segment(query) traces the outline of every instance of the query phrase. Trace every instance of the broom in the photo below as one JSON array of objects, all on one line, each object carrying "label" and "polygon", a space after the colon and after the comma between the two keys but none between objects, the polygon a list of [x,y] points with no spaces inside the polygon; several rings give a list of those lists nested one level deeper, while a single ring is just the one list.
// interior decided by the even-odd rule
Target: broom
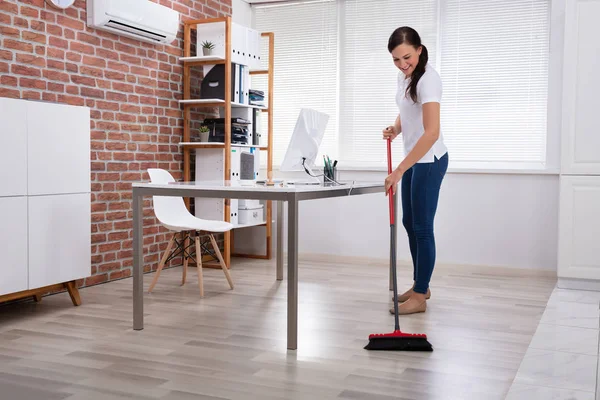
[{"label": "broom", "polygon": [[[390,241],[391,254],[390,252],[392,273],[395,316],[395,327],[394,331],[390,333],[374,334],[369,335],[369,343],[363,348],[369,350],[385,350],[408,351],[433,351],[432,345],[428,342],[426,334],[417,334],[405,333],[400,330],[398,312],[396,266],[396,245],[394,213],[394,197],[392,189],[390,187],[389,198],[389,207],[391,234]],[[387,147],[388,174],[392,173],[391,146],[391,139],[387,139]]]}]

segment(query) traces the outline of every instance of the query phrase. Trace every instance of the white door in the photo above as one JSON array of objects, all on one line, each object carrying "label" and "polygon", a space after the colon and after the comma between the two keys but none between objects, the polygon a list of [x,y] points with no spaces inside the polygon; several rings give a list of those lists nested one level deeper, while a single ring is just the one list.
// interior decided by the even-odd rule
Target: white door
[{"label": "white door", "polygon": [[90,192],[91,188],[90,179],[90,112],[89,108],[41,102],[31,102],[28,106],[27,112],[28,146],[28,195],[62,194]]},{"label": "white door", "polygon": [[91,275],[91,202],[89,193],[80,194],[37,196],[29,197],[29,288],[32,289],[58,283],[84,278]]},{"label": "white door", "polygon": [[600,176],[562,176],[560,184],[559,246],[558,261],[558,278],[592,279],[600,281]]},{"label": "white door", "polygon": [[598,121],[598,95],[600,91],[600,74],[598,70],[600,63],[600,51],[598,45],[600,34],[600,0],[570,0],[566,2],[563,75],[563,106],[562,147],[561,174],[600,174],[600,125]]},{"label": "white door", "polygon": [[28,286],[27,219],[27,197],[6,197],[0,198],[0,254],[2,254],[2,261],[0,264],[0,295],[27,290]]},{"label": "white door", "polygon": [[27,115],[26,113],[28,101],[17,99],[0,98],[0,196],[25,196],[27,193]]}]

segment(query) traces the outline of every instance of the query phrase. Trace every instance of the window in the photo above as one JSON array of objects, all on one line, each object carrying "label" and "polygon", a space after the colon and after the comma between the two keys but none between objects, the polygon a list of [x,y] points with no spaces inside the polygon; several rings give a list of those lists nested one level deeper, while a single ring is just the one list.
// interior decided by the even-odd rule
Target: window
[{"label": "window", "polygon": [[[430,54],[436,54],[437,27],[437,0],[347,0],[341,2],[340,11],[341,19],[340,40],[340,64],[339,68],[340,80],[340,140],[339,144],[341,165],[364,166],[379,166],[386,162],[387,147],[382,138],[382,129],[394,123],[398,112],[395,98],[397,89],[396,84],[399,71],[394,65],[387,48],[388,39],[391,33],[399,26],[408,25],[416,29],[419,33]],[[400,135],[393,143],[392,151],[394,163],[401,160],[403,150]],[[435,67],[435,58],[431,61]]]},{"label": "window", "polygon": [[549,0],[444,0],[442,4],[441,21],[441,75],[444,87],[441,121],[447,145],[452,151],[451,156],[453,160],[473,163],[492,162],[509,163],[517,168],[519,164],[544,164],[546,157],[546,119],[549,47]]},{"label": "window", "polygon": [[[281,165],[301,108],[313,108],[330,115],[324,138],[320,148],[320,153],[337,156],[338,115],[337,106],[337,40],[336,1],[319,1],[315,2],[278,5],[257,8],[255,12],[255,26],[259,31],[275,33],[273,124],[274,135],[273,140],[273,166]],[[252,86],[267,93],[268,86],[264,74],[261,78],[255,75],[252,79]],[[267,41],[264,40],[262,54],[268,55]],[[263,113],[262,126],[267,127],[266,113]],[[264,61],[264,69],[268,67],[268,58]]]},{"label": "window", "polygon": [[[419,33],[429,52],[429,62],[440,74],[444,85],[441,120],[442,133],[450,151],[452,164],[489,168],[499,166],[512,168],[542,166],[546,159],[546,114],[549,47],[549,0],[319,0],[303,2],[286,2],[265,6],[255,6],[255,29],[275,32],[274,164],[278,165],[284,156],[300,107],[311,107],[330,114],[331,118],[321,150],[340,159],[340,166],[367,167],[386,167],[386,150],[380,131],[395,120],[397,113],[395,97],[398,72],[387,50],[387,40],[393,29],[403,25],[413,26]],[[394,144],[395,162],[403,156],[401,140]]]}]

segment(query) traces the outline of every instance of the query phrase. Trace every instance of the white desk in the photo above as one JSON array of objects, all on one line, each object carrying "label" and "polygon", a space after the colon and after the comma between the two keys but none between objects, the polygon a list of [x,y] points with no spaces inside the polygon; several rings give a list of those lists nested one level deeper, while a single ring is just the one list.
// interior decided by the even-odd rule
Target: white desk
[{"label": "white desk", "polygon": [[164,196],[221,198],[228,199],[252,199],[277,201],[277,280],[283,280],[283,202],[288,202],[288,265],[288,281],[287,348],[293,350],[297,349],[298,274],[298,206],[300,201],[378,193],[384,194],[384,182],[348,182],[344,185],[326,186],[309,185],[291,186],[240,185],[237,181],[219,181],[195,182],[179,182],[165,185],[146,183],[136,183],[132,184],[133,219],[133,330],[143,330],[143,220],[142,216],[143,204],[143,196],[159,195]]}]

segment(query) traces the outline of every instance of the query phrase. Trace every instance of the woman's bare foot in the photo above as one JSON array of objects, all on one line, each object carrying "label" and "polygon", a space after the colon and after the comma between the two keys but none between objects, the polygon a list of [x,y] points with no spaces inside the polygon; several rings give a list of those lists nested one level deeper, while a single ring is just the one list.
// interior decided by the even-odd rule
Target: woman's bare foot
[{"label": "woman's bare foot", "polygon": [[[398,295],[398,303],[402,303],[406,301],[412,296],[419,293],[414,292],[413,288],[411,288],[401,295]],[[427,294],[424,299],[428,299],[432,296],[431,295],[430,289],[427,290]],[[392,294],[392,301],[394,300]]]},{"label": "woman's bare foot", "polygon": [[[425,312],[427,307],[426,302],[427,297],[424,294],[413,292],[413,295],[409,299],[402,303],[398,304],[398,315],[404,315],[416,313]],[[390,311],[391,315],[395,313],[395,308],[391,306]]]}]

